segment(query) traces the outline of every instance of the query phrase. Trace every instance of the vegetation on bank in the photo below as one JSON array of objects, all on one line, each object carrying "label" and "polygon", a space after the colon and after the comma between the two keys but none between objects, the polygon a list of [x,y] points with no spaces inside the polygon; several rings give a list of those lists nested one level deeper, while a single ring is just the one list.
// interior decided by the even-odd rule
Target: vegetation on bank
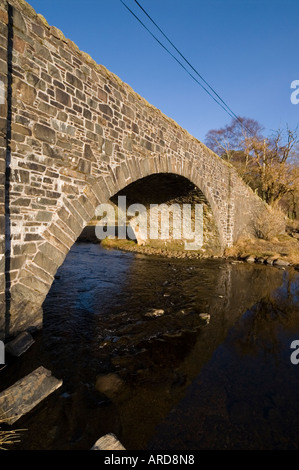
[{"label": "vegetation on bank", "polygon": [[299,220],[299,139],[298,128],[292,130],[288,127],[274,131],[269,135],[265,135],[265,130],[261,124],[253,119],[238,117],[238,119],[233,119],[231,123],[222,128],[210,130],[206,135],[205,144],[224,160],[232,164],[236,169],[240,177],[270,206],[281,209],[290,219]]},{"label": "vegetation on bank", "polygon": [[[259,258],[264,258],[265,260],[269,258],[274,260],[281,259],[286,261],[293,265],[299,265],[299,239],[287,234],[282,234],[267,240],[255,238],[245,238],[241,239],[231,247],[226,249],[223,255],[226,258],[232,258],[243,259],[250,255]],[[133,252],[152,255],[164,256],[172,258],[204,258],[215,257],[215,253],[204,251],[185,251],[182,246],[175,247],[170,244],[158,246],[158,244],[149,243],[141,246],[130,240],[123,240],[106,238],[101,243],[104,248],[109,249],[116,249]]]},{"label": "vegetation on bank", "polygon": [[248,238],[239,240],[235,245],[225,250],[225,256],[243,259],[250,255],[251,255],[257,258],[272,259],[274,260],[281,259],[286,261],[293,265],[299,265],[299,240],[287,234],[283,235],[279,235],[270,240]]},{"label": "vegetation on bank", "polygon": [[[208,131],[206,138],[206,144],[224,160],[233,165],[242,179],[270,206],[268,216],[256,217],[251,236],[240,238],[235,245],[225,250],[222,256],[243,259],[250,255],[260,260],[277,259],[284,260],[294,265],[299,265],[299,138],[297,130],[286,129],[274,131],[270,136],[265,135],[263,127],[256,120],[245,118],[237,118],[224,128]],[[198,258],[218,256],[219,252],[206,245],[199,251],[185,251],[183,242],[176,240],[165,241],[161,240],[150,240],[141,246],[130,240],[106,239],[101,244],[107,248],[114,248],[142,253],[182,258]],[[205,231],[209,233],[210,227],[204,227]]]},{"label": "vegetation on bank", "polygon": [[148,242],[143,245],[139,245],[134,241],[115,238],[105,238],[101,243],[102,246],[107,249],[116,249],[133,252],[144,254],[151,255],[163,256],[171,258],[198,258],[215,257],[215,253],[209,250],[195,250],[189,251],[185,250],[182,242],[176,241],[171,241],[166,243],[162,240],[152,240]]}]

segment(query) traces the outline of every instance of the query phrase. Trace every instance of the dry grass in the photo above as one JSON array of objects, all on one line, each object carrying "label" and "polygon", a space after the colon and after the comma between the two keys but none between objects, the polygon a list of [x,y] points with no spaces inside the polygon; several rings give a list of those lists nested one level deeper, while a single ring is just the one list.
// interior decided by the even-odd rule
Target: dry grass
[{"label": "dry grass", "polygon": [[101,245],[105,248],[113,248],[124,249],[124,250],[136,247],[138,246],[134,241],[125,239],[109,238],[108,237],[101,241]]},{"label": "dry grass", "polygon": [[253,255],[257,257],[270,257],[283,259],[288,261],[293,264],[299,264],[299,240],[292,237],[287,234],[279,235],[268,240],[254,238],[240,239],[233,247],[227,248],[224,255],[234,257],[243,258],[249,255]]},{"label": "dry grass", "polygon": [[[19,432],[23,430],[1,430],[1,427],[0,429],[0,450],[7,450],[5,446],[11,445],[15,443],[20,442],[19,437],[20,439],[20,435]],[[0,426],[2,422],[3,424],[3,420],[0,419]]]},{"label": "dry grass", "polygon": [[284,214],[280,211],[276,209],[275,210],[270,207],[267,212],[265,211],[261,214],[257,214],[257,215],[254,221],[254,229],[256,237],[264,240],[269,241],[277,236],[285,233],[286,225],[285,218]]}]

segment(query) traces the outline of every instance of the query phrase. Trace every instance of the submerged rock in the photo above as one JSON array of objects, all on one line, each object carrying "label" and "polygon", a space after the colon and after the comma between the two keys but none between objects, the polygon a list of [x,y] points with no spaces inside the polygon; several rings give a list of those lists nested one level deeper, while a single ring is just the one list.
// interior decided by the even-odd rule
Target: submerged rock
[{"label": "submerged rock", "polygon": [[196,313],[194,312],[196,311],[192,308],[184,308],[186,309],[182,309],[177,312],[178,315],[182,316],[186,316],[192,314]]},{"label": "submerged rock", "polygon": [[111,373],[104,375],[100,375],[97,377],[95,387],[97,391],[104,394],[109,397],[113,396],[114,395],[120,390],[124,383],[122,379],[115,373]]},{"label": "submerged rock", "polygon": [[92,450],[126,450],[117,438],[113,433],[109,433],[98,439],[94,445],[91,449]]},{"label": "submerged rock", "polygon": [[199,316],[200,318],[208,324],[209,324],[210,320],[210,314],[206,313],[200,313]]},{"label": "submerged rock", "polygon": [[163,315],[164,315],[165,311],[162,309],[153,309],[155,308],[148,310],[144,315],[144,317],[155,318],[159,317]]}]

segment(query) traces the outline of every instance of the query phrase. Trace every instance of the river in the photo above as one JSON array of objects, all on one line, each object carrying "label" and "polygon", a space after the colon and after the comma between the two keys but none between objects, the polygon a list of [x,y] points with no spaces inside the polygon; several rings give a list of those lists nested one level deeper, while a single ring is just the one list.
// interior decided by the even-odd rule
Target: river
[{"label": "river", "polygon": [[[14,427],[25,429],[21,434],[21,441],[12,447],[16,449],[89,449],[100,436],[113,431],[127,449],[195,450],[200,449],[298,449],[299,390],[299,366],[291,363],[291,342],[299,338],[299,273],[294,270],[214,259],[204,260],[178,260],[103,249],[100,244],[75,243],[59,271],[43,306],[44,314],[44,328],[34,335],[35,343],[21,358],[11,361],[1,375],[1,390],[42,364],[63,381],[63,386],[16,423]],[[164,310],[164,315],[153,319],[145,314],[153,308]],[[200,318],[199,313],[209,313],[209,324]]]}]

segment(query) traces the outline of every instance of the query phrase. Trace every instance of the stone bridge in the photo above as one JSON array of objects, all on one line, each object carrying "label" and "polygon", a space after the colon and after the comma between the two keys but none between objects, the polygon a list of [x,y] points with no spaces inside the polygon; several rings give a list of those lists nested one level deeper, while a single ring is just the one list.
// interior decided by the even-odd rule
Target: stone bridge
[{"label": "stone bridge", "polygon": [[70,248],[84,227],[94,215],[95,208],[132,182],[152,174],[169,173],[185,177],[197,186],[204,194],[212,209],[223,248],[232,244],[241,235],[252,231],[252,221],[258,212],[265,210],[265,205],[241,180],[233,169],[210,150],[137,94],[127,85],[101,65],[96,64],[89,55],[83,52],[57,28],[51,26],[23,0],[0,0],[0,79],[5,84],[0,99],[0,195],[1,201],[0,224],[1,229],[0,244],[0,337],[7,337],[27,328],[41,323],[43,302],[51,286],[56,270],[63,262]]}]

